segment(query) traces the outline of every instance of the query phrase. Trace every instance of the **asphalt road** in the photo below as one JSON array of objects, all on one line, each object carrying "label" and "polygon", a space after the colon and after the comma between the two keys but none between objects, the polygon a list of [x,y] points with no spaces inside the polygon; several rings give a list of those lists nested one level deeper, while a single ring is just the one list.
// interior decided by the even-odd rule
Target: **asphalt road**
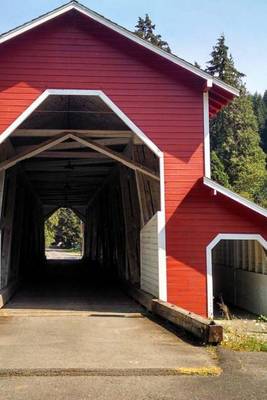
[{"label": "asphalt road", "polygon": [[266,400],[267,388],[267,377],[266,373],[267,353],[236,353],[223,351],[220,355],[220,364],[224,370],[223,374],[218,377],[179,376],[175,377],[168,376],[108,377],[24,377],[0,378],[0,399],[7,400],[83,400],[87,399],[98,400],[202,400]]},{"label": "asphalt road", "polygon": [[65,250],[59,249],[46,249],[45,253],[46,255],[47,260],[77,260],[81,259],[81,254],[77,252],[78,253],[73,252],[69,252]]},{"label": "asphalt road", "polygon": [[[141,307],[113,285],[100,286],[92,284],[83,277],[80,282],[71,278],[64,285],[61,279],[44,282],[38,286],[38,282],[34,282],[30,287],[22,287],[5,308],[0,311],[0,400],[80,400],[84,399],[103,400],[188,400],[265,400],[267,396],[267,353],[237,353],[218,349],[216,358],[205,348],[188,342],[183,335],[173,331],[159,322],[151,320]],[[213,366],[221,367],[223,371],[220,376],[171,376],[167,371],[174,371],[179,368],[209,368]],[[86,376],[84,370],[89,371],[96,370],[94,376]],[[62,376],[52,376],[52,367],[59,372]],[[32,369],[40,370],[42,376],[36,376]],[[23,375],[30,374],[33,376],[16,376],[16,369]],[[3,377],[3,370],[9,371],[7,376]],[[158,374],[154,367],[161,369],[162,373]]]}]

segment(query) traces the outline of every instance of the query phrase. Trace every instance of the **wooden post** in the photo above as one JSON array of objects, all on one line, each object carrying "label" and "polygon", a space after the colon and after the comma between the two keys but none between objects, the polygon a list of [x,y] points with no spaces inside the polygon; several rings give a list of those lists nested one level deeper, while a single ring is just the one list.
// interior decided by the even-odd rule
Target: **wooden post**
[{"label": "wooden post", "polygon": [[1,287],[3,288],[7,286],[10,274],[11,249],[12,247],[12,237],[14,217],[14,213],[16,190],[16,170],[12,170],[7,178],[6,189],[4,195],[4,205],[2,213],[1,222],[2,233],[3,237],[2,240],[1,269]]},{"label": "wooden post", "polygon": [[2,273],[2,214],[3,198],[4,194],[5,178],[5,171],[1,171],[0,174],[0,218],[1,222],[0,227],[0,290],[2,287],[2,283],[1,285],[2,279],[1,280]]}]

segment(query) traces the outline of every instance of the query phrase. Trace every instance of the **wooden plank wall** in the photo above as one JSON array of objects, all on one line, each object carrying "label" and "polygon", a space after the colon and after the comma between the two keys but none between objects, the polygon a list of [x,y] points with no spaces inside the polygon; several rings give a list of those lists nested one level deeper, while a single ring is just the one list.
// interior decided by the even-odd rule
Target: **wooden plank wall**
[{"label": "wooden plank wall", "polygon": [[44,254],[43,227],[43,220],[42,209],[19,167],[14,167],[6,172],[4,189],[3,204],[1,218],[1,287],[3,288],[27,274],[33,275],[33,271],[36,273],[40,272],[41,261]]},{"label": "wooden plank wall", "polygon": [[116,181],[117,175],[117,171],[115,171],[108,179],[102,187],[92,203],[87,210],[86,217],[87,226],[85,240],[85,255],[89,260],[91,262],[99,264],[110,270],[114,264],[120,265],[124,262],[123,247],[124,240],[123,219],[120,210],[122,207],[120,191]]},{"label": "wooden plank wall", "polygon": [[267,274],[267,251],[262,247],[260,243],[254,240],[222,240],[216,247],[213,251],[213,263],[217,265],[221,265],[252,272]]},{"label": "wooden plank wall", "polygon": [[[120,164],[118,164],[114,169],[112,174],[103,186],[88,209],[87,214],[87,223],[86,236],[85,240],[86,256],[90,261],[101,265],[110,270],[115,267],[120,278],[138,286],[140,285],[140,233],[142,228],[160,208],[160,187],[158,182],[140,173],[134,171]],[[157,172],[158,172],[158,160],[151,151],[144,146],[130,144],[125,151],[126,156],[137,161]]]},{"label": "wooden plank wall", "polygon": [[[139,197],[141,212],[141,221],[142,227],[151,219],[156,212],[160,210],[160,183],[136,171],[137,188]],[[149,168],[156,173],[159,173],[159,161],[155,154],[145,145],[134,145],[132,151],[132,156],[134,160],[145,166]]]},{"label": "wooden plank wall", "polygon": [[1,288],[6,287],[13,277],[13,271],[11,267],[12,236],[13,230],[14,215],[15,207],[16,185],[17,176],[16,173],[16,168],[13,168],[7,172],[5,177],[4,192],[2,209],[1,218],[1,245],[2,249],[1,254]]},{"label": "wooden plank wall", "polygon": [[144,227],[141,231],[141,289],[148,293],[153,294],[157,299],[159,296],[159,245],[158,222],[158,213],[156,213]]},{"label": "wooden plank wall", "polygon": [[[44,220],[42,207],[24,176],[20,175],[19,177],[20,189],[18,188],[17,204],[21,203],[20,207],[16,207],[13,237],[12,255],[19,253],[19,258],[12,260],[14,266],[20,273],[20,277],[29,276],[36,276],[41,275],[44,258]],[[18,227],[22,225],[22,229]]]},{"label": "wooden plank wall", "polygon": [[132,283],[139,283],[139,266],[140,244],[139,240],[140,224],[140,213],[134,172],[123,166],[117,166],[110,177],[100,191],[94,201],[90,206],[87,213],[87,221],[88,225],[86,241],[86,255],[90,261],[95,262],[104,267],[110,272],[114,271],[114,267],[120,278],[128,280]]}]

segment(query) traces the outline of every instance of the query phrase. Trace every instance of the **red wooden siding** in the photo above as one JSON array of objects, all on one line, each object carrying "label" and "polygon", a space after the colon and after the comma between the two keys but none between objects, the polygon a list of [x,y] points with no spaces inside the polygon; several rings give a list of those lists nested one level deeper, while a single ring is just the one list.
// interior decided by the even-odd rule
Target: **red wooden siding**
[{"label": "red wooden siding", "polygon": [[167,224],[167,230],[169,238],[168,243],[168,298],[170,302],[173,302],[201,314],[205,314],[206,312],[201,293],[206,293],[206,246],[220,233],[255,233],[260,234],[266,239],[267,233],[266,219],[220,194],[214,195],[212,190],[203,186],[201,181],[195,185]]},{"label": "red wooden siding", "polygon": [[205,247],[218,232],[253,232],[258,229],[256,225],[223,206],[209,195],[210,191],[198,184],[203,175],[203,113],[202,90],[200,83],[194,76],[186,72],[115,33],[84,17],[71,13],[0,46],[0,132],[2,132],[47,88],[54,88],[103,90],[144,132],[165,154],[165,167],[167,236],[168,300],[197,313],[206,314],[206,284]]}]

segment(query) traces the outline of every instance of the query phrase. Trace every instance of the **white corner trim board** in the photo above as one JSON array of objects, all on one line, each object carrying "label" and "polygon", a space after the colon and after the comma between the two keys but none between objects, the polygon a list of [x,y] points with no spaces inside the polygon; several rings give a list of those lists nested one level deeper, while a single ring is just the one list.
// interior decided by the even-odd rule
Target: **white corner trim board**
[{"label": "white corner trim board", "polygon": [[230,234],[223,234],[221,233],[216,236],[209,244],[206,248],[206,252],[207,274],[207,297],[208,317],[213,318],[213,282],[212,259],[212,251],[217,244],[222,240],[254,240],[259,242],[266,251],[267,249],[267,242],[261,235],[257,234],[244,234],[240,233]]},{"label": "white corner trim board", "polygon": [[248,200],[241,196],[226,188],[222,186],[216,182],[204,176],[203,181],[204,185],[205,185],[211,188],[215,191],[222,194],[231,199],[248,208],[261,215],[265,217],[267,217],[267,209],[264,208]]},{"label": "white corner trim board", "polygon": [[209,92],[207,91],[203,93],[203,111],[204,131],[204,166],[205,176],[208,178],[212,177],[211,176],[211,171],[210,150],[210,140],[209,119]]},{"label": "white corner trim board", "polygon": [[0,44],[5,42],[34,28],[41,25],[46,22],[51,20],[72,10],[75,10],[114,31],[134,42],[144,47],[179,66],[206,80],[208,87],[212,87],[213,82],[217,86],[236,96],[239,96],[239,91],[231,86],[213,77],[212,76],[184,60],[159,48],[140,38],[138,36],[117,24],[107,19],[101,15],[76,2],[71,2],[31,21],[6,33],[0,36]]}]

